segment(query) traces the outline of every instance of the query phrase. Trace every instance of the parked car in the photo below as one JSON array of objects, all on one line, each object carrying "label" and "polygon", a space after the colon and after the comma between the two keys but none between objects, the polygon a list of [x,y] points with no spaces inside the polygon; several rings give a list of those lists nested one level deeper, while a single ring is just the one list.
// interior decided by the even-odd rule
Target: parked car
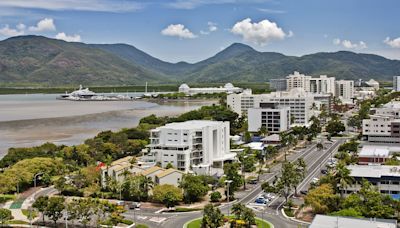
[{"label": "parked car", "polygon": [[251,184],[257,184],[258,182],[256,178],[248,180],[248,183]]},{"label": "parked car", "polygon": [[308,193],[308,191],[306,190],[301,190],[300,193],[304,195],[307,195]]},{"label": "parked car", "polygon": [[132,202],[131,204],[130,202],[129,209],[133,209],[140,208],[141,204],[138,202]]},{"label": "parked car", "polygon": [[318,183],[319,179],[314,177],[311,182],[314,184]]},{"label": "parked car", "polygon": [[328,170],[326,169],[322,169],[321,172],[321,174],[328,174]]},{"label": "parked car", "polygon": [[263,193],[262,196],[269,201],[270,201],[276,197],[271,193]]},{"label": "parked car", "polygon": [[260,204],[264,204],[264,205],[268,203],[268,201],[264,198],[260,198],[262,197],[258,198],[255,200],[255,203]]}]

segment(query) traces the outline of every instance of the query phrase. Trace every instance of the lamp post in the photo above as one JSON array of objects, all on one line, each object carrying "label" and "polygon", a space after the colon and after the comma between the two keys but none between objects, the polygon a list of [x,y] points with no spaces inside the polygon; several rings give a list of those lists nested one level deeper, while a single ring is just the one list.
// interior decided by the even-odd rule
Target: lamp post
[{"label": "lamp post", "polygon": [[230,184],[234,181],[230,180],[225,180],[225,184],[227,185],[227,197],[228,211],[228,216],[229,218],[230,210],[229,206],[230,192],[229,190]]},{"label": "lamp post", "polygon": [[248,156],[249,155],[245,155],[242,157],[241,168],[241,169],[244,181],[244,190],[246,190],[246,180],[244,166],[244,158],[245,160]]}]

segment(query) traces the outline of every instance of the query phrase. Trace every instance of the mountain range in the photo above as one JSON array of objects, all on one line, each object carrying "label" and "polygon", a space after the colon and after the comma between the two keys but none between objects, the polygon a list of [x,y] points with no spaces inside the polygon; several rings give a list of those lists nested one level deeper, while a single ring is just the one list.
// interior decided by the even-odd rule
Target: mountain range
[{"label": "mountain range", "polygon": [[365,79],[374,78],[380,80],[391,80],[392,76],[400,74],[400,61],[387,59],[381,56],[343,51],[328,53],[323,52],[296,57],[273,52],[259,52],[244,44],[235,43],[213,56],[197,63],[189,63],[185,62],[171,63],[160,60],[130,45],[124,44],[89,44],[69,42],[38,36],[19,36],[0,41],[0,85],[25,86],[58,86],[82,84],[87,85],[135,85],[142,84],[146,81],[159,84],[166,83],[214,83],[237,82],[265,82],[272,78],[282,78],[295,71],[314,76],[324,74],[342,79]]}]

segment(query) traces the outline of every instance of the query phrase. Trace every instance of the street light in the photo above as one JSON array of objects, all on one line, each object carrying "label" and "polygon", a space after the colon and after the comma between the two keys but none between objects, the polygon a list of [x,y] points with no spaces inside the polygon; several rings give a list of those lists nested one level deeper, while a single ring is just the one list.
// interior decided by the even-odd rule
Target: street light
[{"label": "street light", "polygon": [[229,217],[230,212],[229,203],[230,195],[229,190],[230,184],[234,181],[230,180],[225,180],[225,184],[227,184],[227,197],[228,211],[228,219]]},{"label": "street light", "polygon": [[244,181],[244,190],[246,190],[246,180],[244,166],[244,158],[245,160],[248,156],[249,155],[245,155],[242,157],[241,168],[241,169]]}]

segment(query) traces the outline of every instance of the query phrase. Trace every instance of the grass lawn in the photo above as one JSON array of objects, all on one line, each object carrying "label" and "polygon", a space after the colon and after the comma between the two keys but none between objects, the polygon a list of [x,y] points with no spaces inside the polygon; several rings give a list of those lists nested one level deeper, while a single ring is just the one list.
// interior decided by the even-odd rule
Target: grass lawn
[{"label": "grass lawn", "polygon": [[[271,224],[265,220],[261,220],[260,218],[256,218],[256,224],[258,228],[271,228],[273,227],[272,224]],[[200,228],[201,226],[201,224],[202,218],[199,218],[192,221],[187,224],[186,228]]]},{"label": "grass lawn", "polygon": [[0,194],[0,203],[4,203],[8,201],[13,200],[15,199],[15,195],[11,194]]},{"label": "grass lawn", "polygon": [[[28,219],[29,211],[28,209],[27,209],[21,209],[23,215],[25,215]],[[32,218],[34,218],[38,217],[38,213],[37,212],[32,210],[31,213]]]}]

